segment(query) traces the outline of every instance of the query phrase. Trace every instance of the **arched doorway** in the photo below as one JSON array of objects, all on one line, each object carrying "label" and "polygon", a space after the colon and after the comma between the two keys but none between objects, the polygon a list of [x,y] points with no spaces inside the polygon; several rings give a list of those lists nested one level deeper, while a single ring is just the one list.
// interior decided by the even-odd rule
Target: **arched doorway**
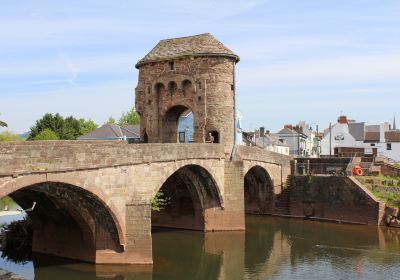
[{"label": "arched doorway", "polygon": [[183,112],[178,121],[178,142],[181,143],[187,143],[194,142],[194,125],[193,112],[189,110]]},{"label": "arched doorway", "polygon": [[179,139],[178,136],[178,126],[180,117],[186,112],[190,112],[190,109],[185,106],[181,105],[179,105],[171,108],[165,113],[162,119],[162,137],[163,143],[177,143]]},{"label": "arched doorway", "polygon": [[152,211],[152,225],[158,227],[176,228],[198,230],[206,230],[205,225],[205,217],[207,211],[221,210],[221,202],[217,186],[211,175],[203,168],[197,165],[187,165],[174,172],[164,183],[159,190],[165,200],[167,201],[160,211]]},{"label": "arched doorway", "polygon": [[24,209],[29,209],[35,204],[33,210],[26,213],[32,222],[33,233],[32,242],[32,251],[52,255],[89,262],[96,262],[96,255],[98,251],[103,251],[122,252],[123,248],[121,244],[119,228],[115,219],[111,211],[105,203],[98,197],[94,194],[77,186],[64,183],[54,182],[44,182],[27,186],[11,193],[9,195],[14,201]]},{"label": "arched doorway", "polygon": [[274,194],[273,183],[267,171],[263,168],[259,166],[253,166],[247,173],[244,178],[244,187],[245,209],[245,214],[263,214],[274,207],[273,205],[274,199]]}]

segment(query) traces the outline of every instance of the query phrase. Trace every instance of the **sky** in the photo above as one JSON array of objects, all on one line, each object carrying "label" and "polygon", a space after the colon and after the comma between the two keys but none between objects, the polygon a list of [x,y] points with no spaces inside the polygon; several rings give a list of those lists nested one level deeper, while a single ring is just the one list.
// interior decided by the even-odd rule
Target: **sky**
[{"label": "sky", "polygon": [[302,120],[324,129],[342,113],[355,120],[373,123],[391,121],[395,115],[400,119],[400,0],[204,0],[200,1],[180,0],[113,1],[91,0],[26,1],[0,0],[0,119],[7,122],[10,130],[19,133],[28,131],[35,121],[47,112],[90,118],[101,125],[111,116],[118,117],[134,105],[134,93],[138,72],[134,65],[153,48],[158,40],[209,32],[242,58],[237,65],[237,98],[245,129],[250,130],[263,126],[272,131],[278,131],[285,124],[294,124]]}]

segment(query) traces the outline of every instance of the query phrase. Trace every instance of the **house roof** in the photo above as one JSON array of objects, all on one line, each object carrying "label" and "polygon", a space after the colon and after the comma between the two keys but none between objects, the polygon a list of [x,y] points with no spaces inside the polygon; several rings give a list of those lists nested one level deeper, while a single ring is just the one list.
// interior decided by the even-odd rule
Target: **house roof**
[{"label": "house roof", "polygon": [[280,140],[278,135],[268,134],[270,135],[265,135],[264,137],[260,137],[256,139],[256,143],[257,145],[262,147],[265,143],[265,145],[269,145],[282,146],[289,147],[289,145],[287,143]]},{"label": "house roof", "polygon": [[240,58],[209,33],[202,34],[191,36],[162,40],[143,58],[136,64],[136,68],[138,68],[142,65],[153,62],[168,60],[189,56],[222,56],[234,58],[237,63]]},{"label": "house roof", "polygon": [[379,142],[380,140],[380,133],[378,132],[365,132],[365,137],[364,141],[367,142]]},{"label": "house roof", "polygon": [[349,129],[349,133],[354,137],[356,141],[363,141],[364,139],[365,134],[364,136],[365,130],[364,132],[365,123],[363,122],[359,122],[361,123],[349,123],[348,125]]},{"label": "house roof", "polygon": [[276,134],[298,134],[297,132],[289,128],[284,128],[281,130]]},{"label": "house roof", "polygon": [[369,125],[365,126],[365,132],[379,132],[380,130],[380,125]]},{"label": "house roof", "polygon": [[140,138],[140,129],[139,125],[124,125],[120,126],[115,124],[104,124],[104,125],[89,133],[85,135],[80,136],[77,140],[82,140],[105,139],[113,139],[126,137],[129,138]]},{"label": "house roof", "polygon": [[385,134],[386,142],[400,142],[400,131],[396,130],[397,131],[387,131]]}]

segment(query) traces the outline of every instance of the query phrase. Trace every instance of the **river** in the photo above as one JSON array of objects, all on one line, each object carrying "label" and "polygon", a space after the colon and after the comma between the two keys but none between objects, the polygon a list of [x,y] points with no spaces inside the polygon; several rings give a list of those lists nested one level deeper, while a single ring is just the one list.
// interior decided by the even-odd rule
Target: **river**
[{"label": "river", "polygon": [[94,265],[35,255],[34,261],[22,265],[0,259],[0,267],[30,279],[54,279],[58,280],[71,279],[87,280],[92,279],[151,279],[155,280],[168,279],[312,279],[400,279],[400,230],[367,226],[345,225],[261,216],[246,216],[246,232],[222,232],[208,233],[180,230],[153,230],[154,266],[128,266]]}]

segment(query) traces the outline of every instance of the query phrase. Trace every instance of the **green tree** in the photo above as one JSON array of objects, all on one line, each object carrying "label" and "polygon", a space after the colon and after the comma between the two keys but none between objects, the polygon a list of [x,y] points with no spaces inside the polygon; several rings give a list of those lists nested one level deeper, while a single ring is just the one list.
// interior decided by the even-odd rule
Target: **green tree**
[{"label": "green tree", "polygon": [[20,135],[12,133],[11,131],[5,131],[1,133],[0,134],[0,142],[3,141],[22,141],[23,139]]},{"label": "green tree", "polygon": [[140,123],[140,116],[138,112],[137,112],[135,108],[132,108],[131,110],[127,112],[123,112],[118,122],[119,125],[135,125]]},{"label": "green tree", "polygon": [[111,124],[109,125],[116,124],[116,122],[115,118],[114,118],[111,116],[110,116],[107,121],[106,124]]},{"label": "green tree", "polygon": [[83,135],[91,132],[97,129],[98,127],[98,125],[91,119],[86,120],[82,118],[80,120],[79,118],[80,128],[80,134]]},{"label": "green tree", "polygon": [[28,138],[28,140],[34,140],[37,135],[42,131],[47,128],[51,130],[57,134],[60,139],[64,139],[60,136],[64,135],[62,131],[64,126],[64,118],[59,114],[58,113],[54,115],[50,113],[46,113],[41,119],[37,120],[35,125],[30,128],[30,134]]},{"label": "green tree", "polygon": [[59,137],[55,132],[48,128],[46,128],[40,132],[35,136],[34,140],[59,140]]},{"label": "green tree", "polygon": [[75,119],[75,118],[71,116],[64,119],[64,123],[60,134],[60,131],[58,134],[60,139],[67,140],[75,140],[81,135],[80,132],[80,124],[79,120]]},{"label": "green tree", "polygon": [[43,131],[43,130],[48,129],[55,133],[59,139],[64,140],[76,140],[80,136],[96,129],[97,125],[90,119],[86,120],[82,118],[78,120],[72,116],[64,118],[60,114],[56,114],[46,113],[41,119],[37,120],[35,125],[31,127],[29,136],[27,140],[35,140],[37,135]]}]

